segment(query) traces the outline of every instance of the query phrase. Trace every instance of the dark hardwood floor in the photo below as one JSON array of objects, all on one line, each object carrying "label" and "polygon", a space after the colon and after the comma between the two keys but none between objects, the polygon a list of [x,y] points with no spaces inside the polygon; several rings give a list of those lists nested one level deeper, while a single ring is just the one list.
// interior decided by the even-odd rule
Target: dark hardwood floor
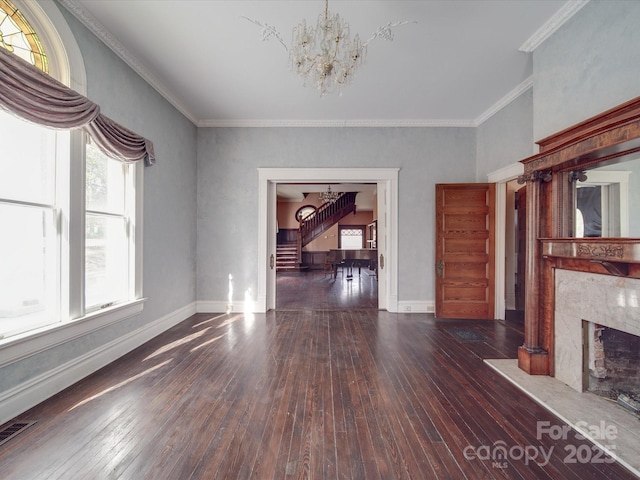
[{"label": "dark hardwood floor", "polygon": [[375,272],[363,267],[358,274],[358,268],[352,268],[352,279],[348,280],[346,269],[340,268],[335,278],[331,275],[318,270],[286,273],[278,273],[276,277],[276,308],[283,310],[296,310],[345,308],[349,309],[360,308],[378,308],[378,290]]},{"label": "dark hardwood floor", "polygon": [[[38,422],[0,447],[0,479],[282,479],[286,478],[353,479],[437,478],[442,479],[624,479],[635,478],[618,464],[590,462],[567,463],[567,451],[571,446],[591,450],[590,444],[569,434],[564,441],[537,434],[537,421],[559,426],[561,422],[484,364],[482,358],[513,358],[523,338],[521,321],[439,321],[427,314],[393,314],[373,309],[280,310],[258,315],[197,314],[19,417]],[[496,446],[504,446],[506,455],[498,457]],[[525,452],[539,455],[534,460],[521,456]]]}]

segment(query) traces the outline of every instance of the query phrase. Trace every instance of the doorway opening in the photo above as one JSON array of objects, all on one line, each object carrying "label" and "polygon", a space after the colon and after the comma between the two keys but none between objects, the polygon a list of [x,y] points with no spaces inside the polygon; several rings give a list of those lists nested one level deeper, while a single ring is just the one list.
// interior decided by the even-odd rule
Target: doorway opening
[{"label": "doorway opening", "polygon": [[373,183],[343,183],[327,185],[323,183],[301,183],[297,184],[277,184],[276,310],[360,309],[378,308],[376,229],[377,219],[377,185]]},{"label": "doorway opening", "polygon": [[277,206],[276,191],[278,186],[287,184],[314,183],[334,184],[343,183],[364,183],[375,184],[377,193],[376,205],[378,212],[376,245],[377,243],[378,271],[377,281],[378,303],[377,308],[397,313],[397,229],[398,207],[398,168],[338,168],[334,169],[316,168],[259,168],[259,208],[258,243],[259,273],[256,310],[265,312],[276,307]]},{"label": "doorway opening", "polygon": [[507,311],[512,312],[516,302],[515,279],[518,268],[524,270],[524,266],[518,267],[515,256],[517,236],[516,230],[518,223],[516,216],[516,211],[513,207],[515,200],[515,192],[518,186],[514,181],[525,171],[522,164],[518,162],[488,174],[488,181],[496,184],[495,246],[495,308],[494,312],[495,318],[505,320]]}]

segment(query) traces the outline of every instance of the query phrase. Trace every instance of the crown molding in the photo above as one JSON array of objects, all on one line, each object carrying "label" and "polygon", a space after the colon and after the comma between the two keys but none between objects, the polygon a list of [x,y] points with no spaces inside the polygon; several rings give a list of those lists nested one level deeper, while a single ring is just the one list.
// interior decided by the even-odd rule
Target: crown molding
[{"label": "crown molding", "polygon": [[177,99],[162,84],[156,77],[152,75],[140,61],[130,52],[92,15],[81,5],[75,0],[57,0],[60,4],[95,35],[120,58],[127,64],[163,97],[193,123],[197,123],[195,116]]},{"label": "crown molding", "polygon": [[379,127],[383,128],[406,127],[422,128],[429,127],[442,127],[473,128],[479,126],[531,88],[533,84],[533,78],[530,76],[474,120],[462,119],[445,120],[441,119],[419,119],[409,120],[405,119],[377,120],[369,120],[365,119],[355,120],[283,120],[265,119],[205,120],[195,123],[198,127],[207,128],[265,128],[290,127]]},{"label": "crown molding", "polygon": [[476,127],[474,120],[454,119],[450,120],[428,119],[381,119],[375,120],[363,119],[341,120],[287,120],[265,119],[246,119],[226,120],[222,119],[220,120],[207,120],[201,121],[196,124],[198,127],[211,128],[266,128],[289,127],[327,127],[331,128],[350,127],[354,128],[361,127],[378,127],[382,128],[407,127],[421,128],[426,127]]},{"label": "crown molding", "polygon": [[533,80],[531,76],[524,81],[488,109],[473,121],[475,127],[479,126],[513,101],[529,89],[533,87]]},{"label": "crown molding", "polygon": [[577,13],[582,8],[590,1],[588,0],[570,0],[559,9],[557,13],[546,22],[526,41],[522,45],[519,49],[520,51],[528,53],[532,52],[565,23]]}]

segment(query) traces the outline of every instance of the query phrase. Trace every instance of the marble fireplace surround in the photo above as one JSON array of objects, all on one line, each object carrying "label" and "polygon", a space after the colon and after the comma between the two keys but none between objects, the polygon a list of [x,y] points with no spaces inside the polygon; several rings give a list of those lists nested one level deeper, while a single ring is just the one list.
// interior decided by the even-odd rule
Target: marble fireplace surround
[{"label": "marble fireplace surround", "polygon": [[583,381],[583,369],[582,324],[584,320],[614,328],[640,337],[640,279],[560,269],[555,270],[555,324],[554,343],[555,377],[577,391],[582,391]]}]

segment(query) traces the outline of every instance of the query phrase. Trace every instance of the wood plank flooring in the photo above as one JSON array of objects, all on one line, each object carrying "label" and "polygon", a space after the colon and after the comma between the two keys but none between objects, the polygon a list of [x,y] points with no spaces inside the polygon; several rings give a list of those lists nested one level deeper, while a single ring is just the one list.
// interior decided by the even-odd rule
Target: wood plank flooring
[{"label": "wood plank flooring", "polygon": [[357,267],[352,270],[353,276],[351,280],[347,280],[346,272],[341,267],[336,277],[318,270],[298,272],[278,273],[276,277],[276,303],[277,309],[286,310],[332,309],[377,308],[378,306],[378,281],[373,271],[363,267],[359,274]]},{"label": "wood plank flooring", "polygon": [[[238,314],[196,315],[19,417],[38,423],[0,447],[0,479],[58,479],[328,479],[635,479],[619,464],[605,463],[588,444],[569,433],[564,441],[537,434],[537,421],[560,427],[562,423],[483,363],[482,358],[513,358],[522,340],[522,322],[439,321],[426,314],[393,314],[372,309],[340,310],[275,311],[249,316]],[[589,461],[568,463],[568,452],[573,447],[589,453]],[[506,454],[498,457],[496,447],[503,446]],[[552,451],[548,460],[540,455]]]}]

